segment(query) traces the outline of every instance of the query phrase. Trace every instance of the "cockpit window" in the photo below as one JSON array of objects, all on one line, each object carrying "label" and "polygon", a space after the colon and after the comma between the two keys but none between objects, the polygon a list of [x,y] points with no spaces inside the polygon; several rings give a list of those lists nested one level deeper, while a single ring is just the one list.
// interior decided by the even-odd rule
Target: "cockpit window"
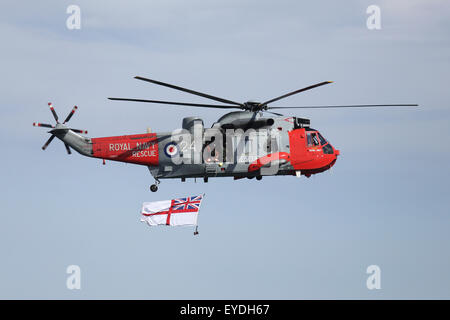
[{"label": "cockpit window", "polygon": [[324,146],[327,142],[325,138],[319,133],[318,134],[319,138],[322,146]]},{"label": "cockpit window", "polygon": [[326,144],[328,145],[323,146],[323,153],[326,154],[333,154],[333,149],[330,144]]},{"label": "cockpit window", "polygon": [[307,140],[308,146],[318,146],[319,144],[319,140],[316,133],[308,132],[307,133]]}]

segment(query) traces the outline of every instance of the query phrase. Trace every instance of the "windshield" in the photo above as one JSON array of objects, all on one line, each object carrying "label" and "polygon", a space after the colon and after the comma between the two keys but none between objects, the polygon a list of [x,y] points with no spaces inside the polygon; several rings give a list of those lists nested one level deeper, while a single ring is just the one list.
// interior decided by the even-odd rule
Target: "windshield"
[{"label": "windshield", "polygon": [[322,146],[326,144],[327,142],[325,138],[318,132],[318,135]]}]

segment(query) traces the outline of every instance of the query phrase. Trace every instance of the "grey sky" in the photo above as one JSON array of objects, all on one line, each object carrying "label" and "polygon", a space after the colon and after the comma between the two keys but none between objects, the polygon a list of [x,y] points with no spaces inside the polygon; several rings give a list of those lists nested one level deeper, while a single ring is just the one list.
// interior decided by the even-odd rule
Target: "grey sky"
[{"label": "grey sky", "polygon": [[[395,1],[333,1],[167,1],[114,1],[2,1],[0,15],[2,96],[0,137],[3,150],[1,159],[0,298],[317,298],[450,298],[449,142],[450,6],[449,1]],[[180,127],[183,116],[200,115],[209,126],[224,113],[215,110],[158,106],[109,101],[105,97],[116,96],[206,102],[200,98],[134,80],[135,75],[147,76],[238,101],[263,100],[321,81],[333,79],[334,83],[276,103],[281,106],[376,103],[419,103],[421,108],[364,110],[293,110],[292,114],[311,118],[312,124],[342,152],[333,170],[309,178],[277,177],[254,180],[210,179],[209,184],[165,180],[155,195],[147,190],[153,180],[145,167],[109,162],[103,167],[100,161],[66,153],[62,142],[54,141],[44,153],[40,148],[48,137],[45,130],[31,127],[32,121],[52,122],[46,103],[51,100],[61,118],[76,104],[80,108],[71,122],[74,127],[89,130],[89,136],[95,137],[145,132],[146,127],[165,132]],[[191,228],[150,228],[139,222],[140,203],[203,192],[207,194],[199,217],[200,235],[194,238]],[[65,287],[67,265],[78,264],[82,272],[82,290],[72,292]],[[374,263],[382,267],[382,289],[370,291],[366,288],[366,267]],[[366,28],[366,8],[373,3],[381,7],[382,30],[372,32]],[[72,3],[81,6],[82,30],[66,29],[66,7]]]}]

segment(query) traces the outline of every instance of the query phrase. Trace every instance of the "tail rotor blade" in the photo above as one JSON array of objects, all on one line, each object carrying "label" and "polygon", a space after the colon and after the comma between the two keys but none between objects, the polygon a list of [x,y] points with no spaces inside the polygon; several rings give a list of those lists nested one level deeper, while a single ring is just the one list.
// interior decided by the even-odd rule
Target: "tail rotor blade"
[{"label": "tail rotor blade", "polygon": [[64,121],[63,124],[67,123],[71,118],[77,109],[79,107],[75,106],[73,108]]},{"label": "tail rotor blade", "polygon": [[51,111],[56,121],[57,123],[58,121],[58,117],[53,107],[51,102],[48,103],[48,104]]},{"label": "tail rotor blade", "polygon": [[75,129],[71,128],[70,130],[71,130],[77,133],[83,134],[87,134],[89,132],[86,130]]},{"label": "tail rotor blade", "polygon": [[39,127],[54,128],[56,128],[53,125],[41,123],[34,122],[33,125],[34,126]]},{"label": "tail rotor blade", "polygon": [[55,137],[53,134],[47,141],[42,148],[42,150],[45,150]]},{"label": "tail rotor blade", "polygon": [[66,143],[64,143],[65,146],[68,154],[69,154],[70,156],[71,152],[69,145]]}]

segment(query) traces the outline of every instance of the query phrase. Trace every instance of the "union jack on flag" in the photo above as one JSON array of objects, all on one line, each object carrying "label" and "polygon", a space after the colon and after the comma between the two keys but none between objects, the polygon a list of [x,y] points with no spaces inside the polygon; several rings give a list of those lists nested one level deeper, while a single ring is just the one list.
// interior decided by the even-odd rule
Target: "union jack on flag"
[{"label": "union jack on flag", "polygon": [[201,195],[197,195],[199,196],[194,196],[183,198],[174,199],[173,201],[172,212],[182,211],[186,212],[186,210],[193,210],[198,211],[200,207],[201,201],[203,196]]}]

